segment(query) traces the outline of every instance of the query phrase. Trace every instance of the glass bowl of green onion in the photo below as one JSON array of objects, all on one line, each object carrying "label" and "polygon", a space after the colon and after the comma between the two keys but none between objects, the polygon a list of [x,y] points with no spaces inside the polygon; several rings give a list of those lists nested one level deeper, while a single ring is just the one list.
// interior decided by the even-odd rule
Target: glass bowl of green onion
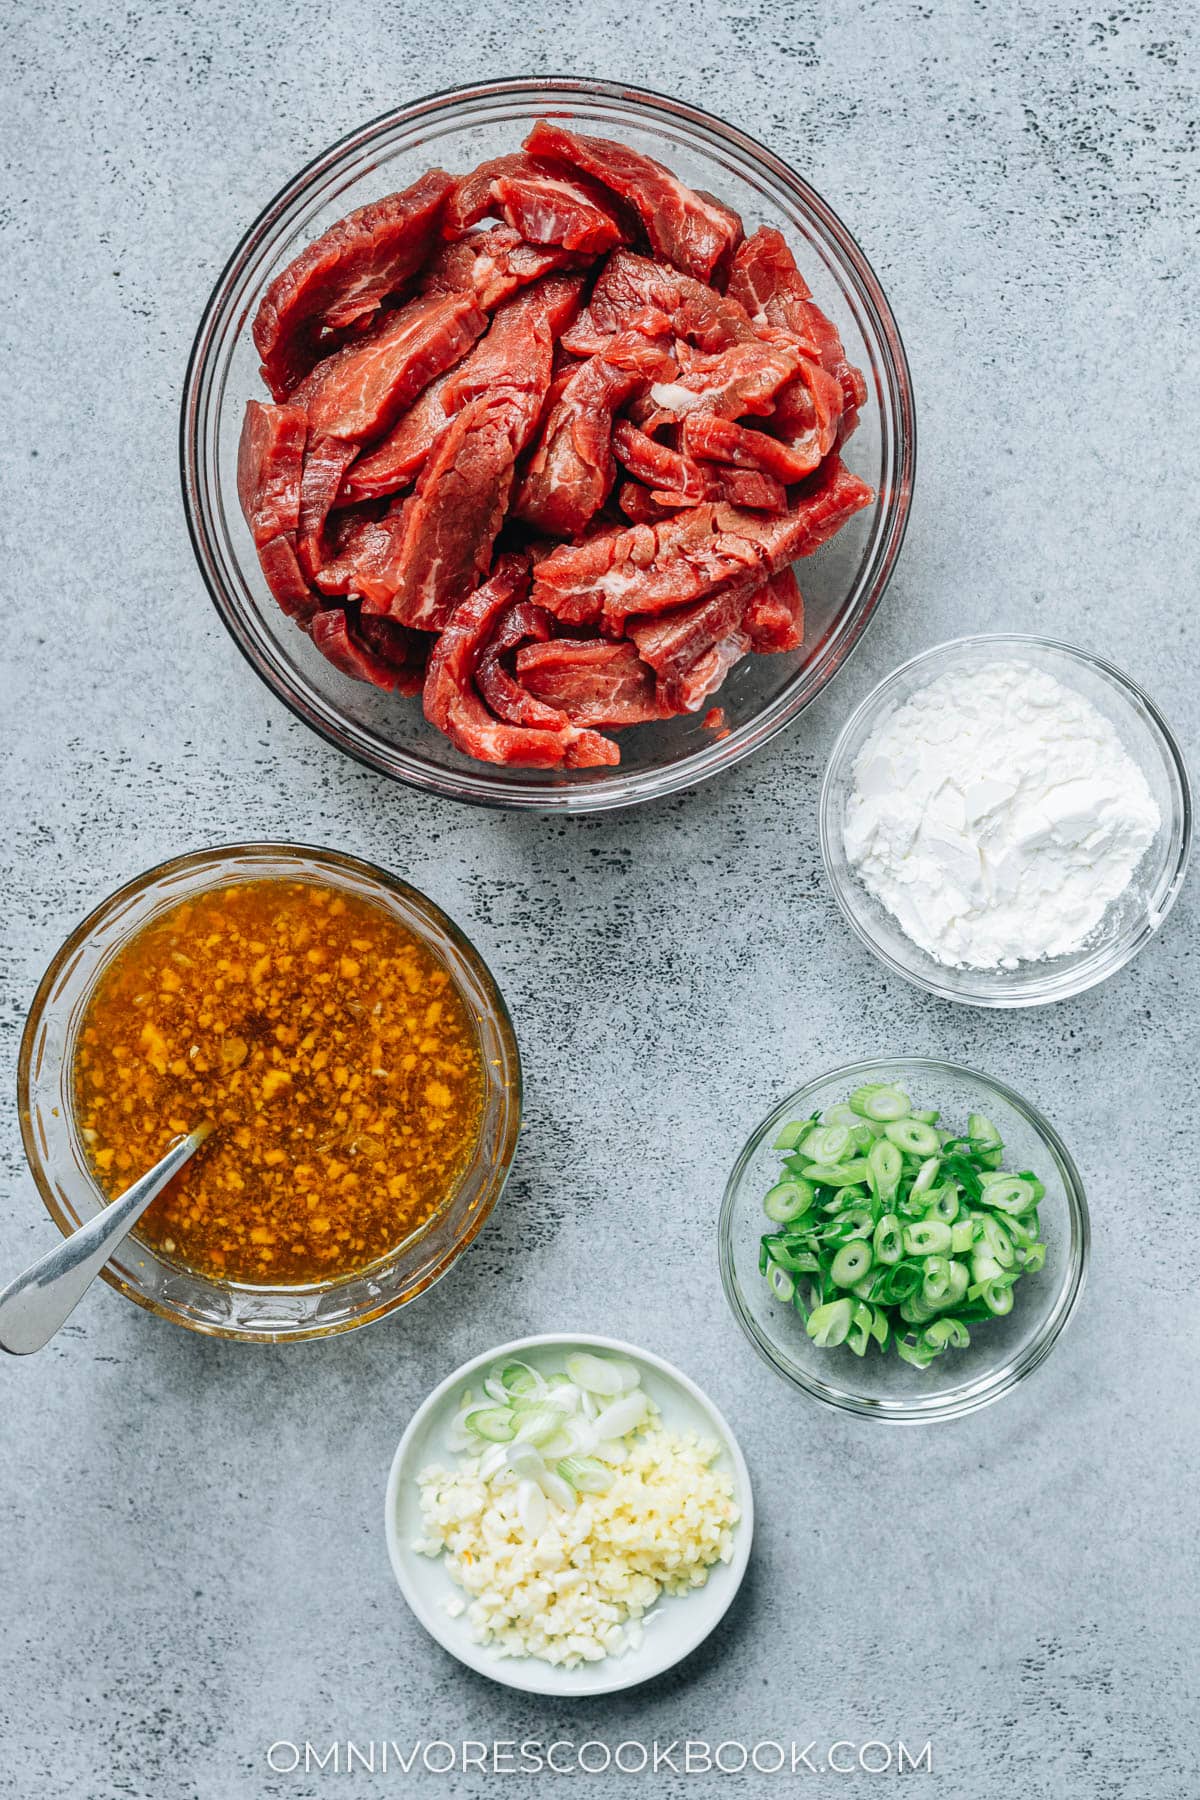
[{"label": "glass bowl of green onion", "polygon": [[761,1357],[794,1386],[822,1402],[871,1419],[911,1423],[963,1416],[1004,1395],[1043,1361],[1066,1328],[1084,1288],[1090,1225],[1083,1186],[1070,1154],[1048,1119],[1004,1083],[948,1061],[913,1057],[870,1060],[841,1067],[788,1095],[752,1133],[730,1176],[720,1212],[719,1245],[722,1282],[735,1316]]}]

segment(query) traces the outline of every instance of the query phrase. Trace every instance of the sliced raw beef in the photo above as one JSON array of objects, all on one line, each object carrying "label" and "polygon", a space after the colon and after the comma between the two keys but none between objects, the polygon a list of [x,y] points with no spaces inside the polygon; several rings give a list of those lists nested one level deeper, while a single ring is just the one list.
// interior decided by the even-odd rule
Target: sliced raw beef
[{"label": "sliced raw beef", "polygon": [[643,661],[633,643],[600,639],[576,640],[561,638],[523,646],[516,655],[516,669],[522,688],[538,700],[557,709],[577,726],[621,728],[672,716],[657,694],[654,671]]},{"label": "sliced raw beef", "polygon": [[522,597],[529,578],[523,557],[500,557],[491,578],[458,605],[442,633],[430,659],[424,689],[425,717],[468,755],[487,762],[534,767],[582,767],[612,765],[620,761],[617,746],[598,733],[568,725],[554,729],[527,728],[496,720],[487,710],[474,685],[475,671],[485,646],[500,617]]},{"label": "sliced raw beef", "polygon": [[450,417],[467,399],[499,386],[545,394],[547,378],[547,351],[552,352],[554,334],[576,311],[581,289],[580,279],[562,279],[540,283],[513,302],[500,306],[486,337],[453,369],[428,386],[407,413],[403,414],[386,438],[357,461],[344,482],[339,500],[343,503],[394,492],[417,475]]},{"label": "sliced raw beef", "polygon": [[751,573],[696,602],[648,619],[635,618],[626,629],[641,658],[657,672],[659,699],[672,711],[694,712],[721,686],[728,672],[750,649],[750,637],[744,623],[747,606],[760,583],[759,577]]},{"label": "sliced raw beef", "polygon": [[627,419],[619,419],[613,427],[612,443],[615,453],[629,473],[652,490],[665,491],[685,506],[720,498],[718,475],[678,451],[652,437]]},{"label": "sliced raw beef", "polygon": [[533,243],[553,245],[591,255],[600,255],[631,239],[612,203],[590,183],[533,168],[498,178],[494,191],[506,222]]},{"label": "sliced raw beef", "polygon": [[300,492],[300,516],[297,543],[297,554],[301,569],[311,581],[329,560],[329,546],[326,539],[326,524],[347,471],[357,453],[357,446],[334,438],[310,435],[305,455]]},{"label": "sliced raw beef", "polygon": [[772,421],[772,431],[812,468],[816,467],[839,441],[850,434],[857,420],[857,409],[852,414],[844,409],[844,394],[839,382],[818,362],[802,357],[798,376],[779,395]]},{"label": "sliced raw beef", "polygon": [[490,213],[500,213],[508,224],[530,242],[598,255],[632,239],[614,203],[603,187],[563,165],[525,154],[513,154],[488,161],[460,181],[446,211],[442,229],[448,237],[460,234]]},{"label": "sliced raw beef", "polygon": [[631,414],[643,428],[651,433],[697,411],[735,420],[750,415],[765,417],[772,413],[778,395],[787,388],[801,365],[801,357],[787,346],[756,341],[738,343],[716,353],[701,352],[686,344],[677,347],[678,369],[669,379],[656,383]]},{"label": "sliced raw beef", "polygon": [[[653,504],[673,512],[705,500],[725,500],[733,505],[783,514],[788,510],[788,497],[783,481],[759,471],[705,464],[651,437],[624,418],[614,426],[613,447],[620,460],[633,476],[648,486]],[[623,495],[621,506],[634,518],[648,521],[662,514],[654,514],[634,499],[632,512],[625,503],[629,496]]]},{"label": "sliced raw beef", "polygon": [[338,495],[338,504],[342,505],[393,493],[412,482],[420,472],[434,444],[450,422],[443,396],[453,371],[448,371],[428,386],[380,442],[361,455],[349,469]]},{"label": "sliced raw beef", "polygon": [[750,600],[743,619],[743,626],[750,640],[751,650],[763,653],[789,652],[801,648],[804,640],[804,605],[802,595],[793,569],[789,567],[774,575]]},{"label": "sliced raw beef", "polygon": [[606,502],[615,480],[616,467],[612,451],[613,416],[618,407],[673,365],[668,354],[634,332],[615,336],[604,357],[592,357],[564,374],[560,393],[551,405],[515,501],[516,514],[544,532],[565,536],[580,533]]},{"label": "sliced raw beef", "polygon": [[635,524],[655,524],[694,503],[681,500],[672,504],[673,497],[668,493],[653,492],[636,479],[622,483],[617,490],[616,499],[619,510]]},{"label": "sliced raw beef", "polygon": [[253,338],[262,361],[263,377],[276,399],[282,399],[308,373],[322,352],[324,338],[362,324],[421,267],[439,236],[442,211],[455,184],[452,176],[434,168],[406,190],[356,210],[305,248],[270,285],[254,317]]},{"label": "sliced raw beef", "polygon": [[458,602],[482,580],[489,568],[493,546],[505,518],[516,459],[531,427],[518,398],[500,391],[476,397],[457,413],[426,462],[414,493],[398,515],[390,555],[372,580],[360,582],[368,611],[386,612],[412,628],[441,630]]},{"label": "sliced raw beef", "polygon": [[798,338],[804,335],[806,316],[799,308],[812,299],[811,290],[799,271],[786,241],[776,228],[763,226],[742,241],[734,255],[727,290],[730,296],[740,302],[759,326],[784,326]]},{"label": "sliced raw beef", "polygon": [[378,436],[432,380],[456,363],[488,326],[488,316],[470,293],[422,297],[381,318],[368,334],[322,361],[296,391],[292,399],[307,410],[313,434],[362,444]]},{"label": "sliced raw beef", "polygon": [[423,293],[471,292],[485,310],[492,311],[524,286],[549,274],[577,269],[589,259],[554,245],[528,243],[508,225],[499,225],[481,232],[475,232],[442,247],[426,268],[420,285]]},{"label": "sliced raw beef", "polygon": [[761,343],[761,336],[742,304],[681,273],[629,250],[617,249],[608,257],[597,279],[590,301],[579,321],[564,337],[564,344],[575,354],[602,353],[607,339],[618,330],[637,329],[650,336],[672,334],[708,352],[717,352],[737,343]]},{"label": "sliced raw beef", "polygon": [[468,400],[496,388],[538,395],[539,407],[549,388],[555,343],[578,312],[584,284],[582,276],[557,275],[546,278],[525,289],[497,309],[486,336],[454,372],[443,393],[443,404],[452,411]]},{"label": "sliced raw beef", "polygon": [[765,432],[715,415],[696,412],[685,416],[681,430],[681,447],[684,454],[698,460],[732,465],[766,474],[785,484],[796,483],[812,473],[820,459],[813,460],[806,451],[793,449]]},{"label": "sliced raw beef", "polygon": [[309,633],[320,652],[342,672],[387,691],[415,694],[422,691],[427,641],[390,621],[377,619],[360,620],[348,610],[336,607],[317,613],[309,627]]},{"label": "sliced raw beef", "polygon": [[743,235],[741,221],[733,211],[710,196],[691,190],[659,162],[609,138],[577,135],[548,120],[539,119],[524,144],[531,153],[564,162],[597,180],[636,210],[654,252],[705,283],[726,267]]},{"label": "sliced raw beef", "polygon": [[297,562],[296,543],[300,522],[302,466],[308,428],[307,417],[300,408],[275,406],[252,400],[247,405],[239,446],[236,480],[242,509],[252,533],[268,586],[284,611],[301,620],[310,617],[318,604]]},{"label": "sliced raw beef", "polygon": [[517,679],[510,665],[512,654],[521,644],[545,641],[552,635],[554,622],[544,610],[523,601],[510,607],[501,617],[479,660],[476,670],[476,686],[496,717],[514,724],[557,729],[570,722],[565,714],[531,695]]},{"label": "sliced raw beef", "polygon": [[371,513],[361,514],[343,512],[333,515],[327,533],[329,557],[314,577],[317,588],[326,596],[343,596],[362,592],[362,580],[369,579],[368,570],[381,565],[390,555],[394,534],[393,520],[389,514],[378,517]]},{"label": "sliced raw beef", "polygon": [[839,385],[846,419],[841,435],[848,435],[866,398],[866,384],[861,372],[849,363],[836,328],[816,304],[784,238],[775,228],[762,227],[741,245],[735,255],[728,290],[762,326],[780,328],[790,333]]},{"label": "sliced raw beef", "polygon": [[579,545],[563,545],[537,565],[533,599],[567,622],[602,621],[613,629],[630,614],[649,614],[688,603],[756,571],[761,579],[814,550],[873,498],[872,491],[832,456],[817,476],[803,486],[786,515],[773,518],[722,503],[699,505],[654,526],[638,525],[604,532]]}]

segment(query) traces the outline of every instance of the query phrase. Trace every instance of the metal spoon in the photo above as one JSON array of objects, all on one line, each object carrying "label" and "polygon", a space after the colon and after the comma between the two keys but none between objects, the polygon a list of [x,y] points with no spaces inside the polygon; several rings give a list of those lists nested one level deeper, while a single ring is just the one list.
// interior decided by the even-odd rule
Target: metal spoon
[{"label": "metal spoon", "polygon": [[163,1158],[125,1192],[0,1291],[0,1350],[19,1355],[39,1350],[58,1332],[105,1263],[155,1198],[209,1136],[212,1126],[206,1123],[174,1144]]}]

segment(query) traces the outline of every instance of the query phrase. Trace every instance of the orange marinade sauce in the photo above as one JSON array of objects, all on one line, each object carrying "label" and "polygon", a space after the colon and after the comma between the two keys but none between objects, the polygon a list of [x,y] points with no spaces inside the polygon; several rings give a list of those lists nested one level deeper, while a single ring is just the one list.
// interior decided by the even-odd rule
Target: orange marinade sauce
[{"label": "orange marinade sauce", "polygon": [[214,1135],[144,1216],[137,1231],[152,1247],[210,1277],[276,1286],[307,1283],[359,1270],[390,1251],[435,1210],[462,1173],[478,1135],[483,1097],[482,1053],[468,1009],[446,970],[420,939],[380,905],[320,884],[260,878],[204,893],[162,913],[138,933],[103,972],[82,1021],[73,1068],[76,1118],[95,1177],[107,1195],[116,1196],[163,1154],[172,1139],[208,1118]]}]

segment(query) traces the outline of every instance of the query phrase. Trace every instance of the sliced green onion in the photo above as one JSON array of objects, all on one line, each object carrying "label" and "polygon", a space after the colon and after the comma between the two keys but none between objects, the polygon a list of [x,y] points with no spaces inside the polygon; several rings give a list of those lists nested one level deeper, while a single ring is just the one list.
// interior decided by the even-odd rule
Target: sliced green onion
[{"label": "sliced green onion", "polygon": [[906,1154],[923,1158],[935,1157],[941,1148],[937,1132],[931,1127],[909,1117],[894,1120],[886,1125],[885,1134],[888,1140]]},{"label": "sliced green onion", "polygon": [[777,1263],[772,1263],[767,1276],[768,1283],[776,1299],[785,1304],[790,1304],[794,1297],[796,1284],[792,1273]]},{"label": "sliced green onion", "polygon": [[[794,1308],[815,1345],[864,1356],[872,1341],[922,1370],[947,1349],[964,1349],[971,1339],[967,1326],[1010,1311],[1016,1281],[1043,1268],[1046,1256],[1037,1209],[1046,1189],[1033,1171],[1002,1169],[1003,1145],[996,1127],[982,1114],[970,1114],[965,1135],[942,1127],[937,1109],[913,1109],[909,1096],[893,1083],[871,1083],[806,1120],[788,1122],[777,1135],[782,1172],[764,1199],[764,1211],[774,1228],[759,1240],[759,1269],[777,1300]],[[542,1404],[536,1386],[522,1395],[491,1379],[484,1386],[519,1432]],[[585,1393],[583,1428],[597,1413],[591,1389]],[[572,1439],[569,1421],[552,1444],[555,1455]],[[463,1418],[489,1408],[469,1408],[465,1397],[454,1425],[464,1431]],[[582,1454],[593,1441],[573,1439]]]},{"label": "sliced green onion", "polygon": [[786,1223],[800,1216],[811,1208],[816,1198],[814,1185],[804,1180],[795,1179],[777,1183],[764,1198],[763,1209],[768,1218],[778,1223]]},{"label": "sliced green onion", "polygon": [[900,1151],[885,1139],[876,1142],[869,1153],[867,1160],[872,1190],[878,1200],[885,1203],[895,1195],[903,1172],[903,1163]]},{"label": "sliced green onion", "polygon": [[980,1201],[983,1206],[1019,1215],[1035,1203],[1032,1185],[1021,1177],[990,1171],[980,1177],[981,1184]]},{"label": "sliced green onion", "polygon": [[[489,1442],[498,1443],[508,1443],[516,1436],[516,1425],[512,1412],[500,1407],[480,1407],[468,1413],[463,1421],[467,1429]],[[556,1425],[560,1416],[555,1412]]]},{"label": "sliced green onion", "polygon": [[821,1126],[809,1133],[798,1148],[813,1163],[828,1165],[837,1164],[850,1154],[851,1146],[850,1130],[844,1125]]},{"label": "sliced green onion", "polygon": [[924,1219],[903,1227],[903,1240],[905,1252],[912,1256],[943,1255],[950,1250],[952,1240],[951,1227],[939,1219]]},{"label": "sliced green onion", "polygon": [[578,1493],[600,1494],[606,1492],[611,1486],[614,1478],[612,1470],[598,1459],[582,1455],[577,1455],[561,1459],[556,1466],[556,1474]]},{"label": "sliced green onion", "polygon": [[810,1120],[788,1122],[780,1130],[773,1144],[774,1149],[779,1152],[792,1150],[810,1128]]},{"label": "sliced green onion", "polygon": [[868,1181],[868,1163],[861,1159],[853,1159],[837,1164],[827,1164],[811,1163],[803,1170],[804,1178],[811,1182],[834,1187],[853,1185]]},{"label": "sliced green onion", "polygon": [[835,1347],[845,1341],[852,1323],[854,1302],[849,1298],[843,1298],[817,1307],[811,1314],[807,1323],[807,1332],[810,1338],[821,1347]]},{"label": "sliced green onion", "polygon": [[830,1266],[830,1275],[836,1285],[843,1288],[850,1288],[865,1277],[873,1261],[871,1246],[864,1239],[856,1239],[843,1245],[835,1255]]},{"label": "sliced green onion", "polygon": [[873,1084],[858,1088],[850,1095],[849,1104],[855,1113],[876,1122],[887,1122],[907,1117],[911,1110],[911,1103],[908,1096],[900,1089],[890,1084]]},{"label": "sliced green onion", "polygon": [[1003,1143],[999,1132],[990,1119],[979,1113],[970,1113],[968,1120],[968,1136],[977,1157],[983,1166],[993,1170],[999,1167],[1003,1150]]},{"label": "sliced green onion", "polygon": [[879,1262],[886,1264],[894,1264],[899,1262],[903,1254],[902,1228],[899,1220],[894,1214],[888,1213],[882,1216],[875,1227],[872,1240],[872,1244],[875,1257]]}]

